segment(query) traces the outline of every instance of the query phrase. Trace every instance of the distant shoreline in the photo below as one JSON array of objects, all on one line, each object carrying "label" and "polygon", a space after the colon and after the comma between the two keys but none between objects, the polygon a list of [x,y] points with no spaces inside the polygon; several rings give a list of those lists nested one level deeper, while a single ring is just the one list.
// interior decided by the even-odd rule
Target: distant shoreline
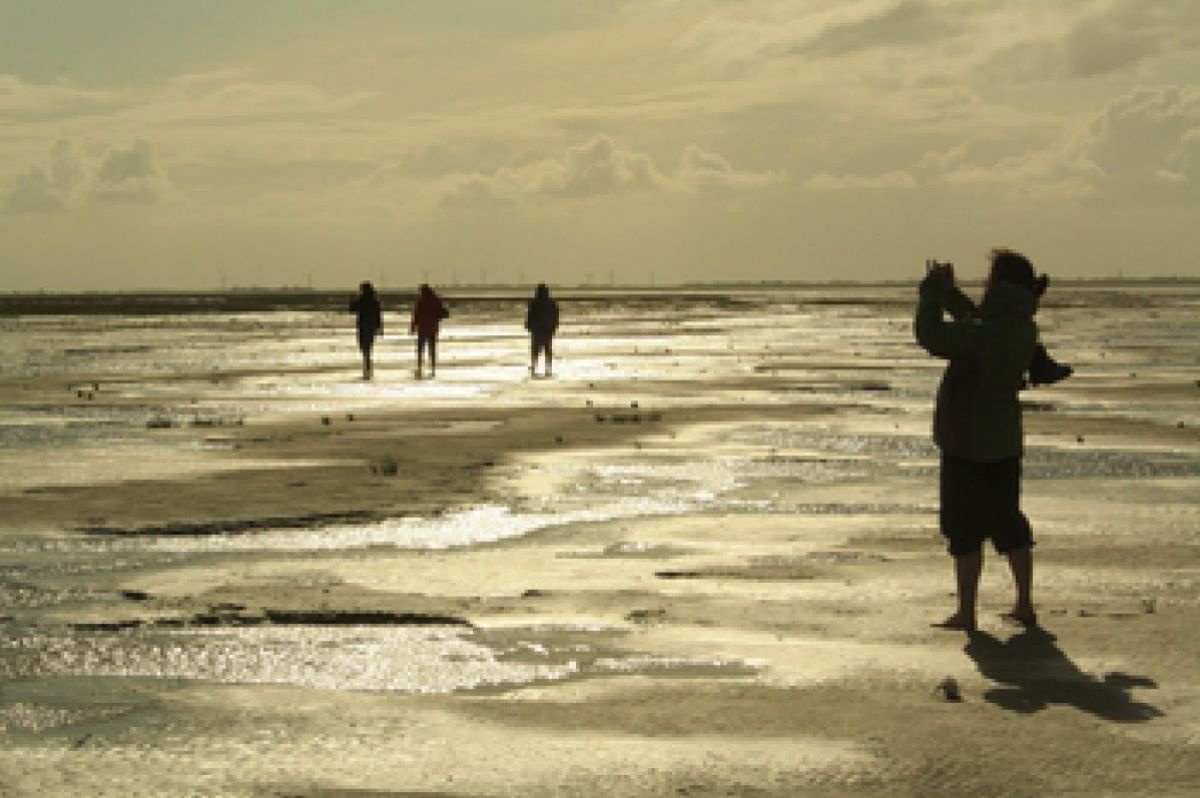
[{"label": "distant shoreline", "polygon": [[[26,315],[93,315],[116,314],[138,315],[338,310],[345,308],[354,291],[350,288],[339,290],[296,288],[238,288],[225,290],[197,291],[146,290],[65,292],[0,292],[0,317]],[[658,286],[632,285],[555,287],[556,298],[568,302],[612,302],[650,303],[669,298],[675,301],[734,302],[739,295],[794,291],[825,291],[894,288],[915,284],[912,280],[863,282],[844,281],[746,282],[700,282]],[[442,288],[441,292],[448,301],[462,305],[484,305],[524,301],[530,296],[530,285],[461,285]],[[1056,279],[1056,287],[1092,289],[1165,288],[1177,287],[1200,288],[1200,277]],[[387,300],[409,301],[415,294],[413,289],[391,290],[384,288],[379,292]]]}]

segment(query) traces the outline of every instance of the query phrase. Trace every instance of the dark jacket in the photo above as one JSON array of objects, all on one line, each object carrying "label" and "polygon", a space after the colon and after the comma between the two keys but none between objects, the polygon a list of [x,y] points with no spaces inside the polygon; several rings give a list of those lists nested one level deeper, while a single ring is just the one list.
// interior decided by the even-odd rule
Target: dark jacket
[{"label": "dark jacket", "polygon": [[377,293],[362,293],[350,302],[350,311],[356,313],[356,326],[360,336],[373,337],[382,332],[383,326],[381,306]]},{"label": "dark jacket", "polygon": [[431,289],[424,289],[419,292],[414,308],[410,328],[410,333],[415,333],[423,337],[435,337],[439,334],[440,321],[448,315],[445,305],[437,294]]},{"label": "dark jacket", "polygon": [[[987,292],[977,310],[962,292],[934,276],[923,281],[914,322],[915,339],[931,354],[950,360],[938,389],[934,423],[934,441],[945,454],[978,461],[996,461],[1023,454],[1023,429],[1018,394],[1023,384],[1023,376],[1037,343],[1037,330],[1033,318],[1038,300],[1033,293],[1017,284],[998,281]],[[954,320],[944,320],[943,311],[950,313]]]},{"label": "dark jacket", "polygon": [[540,294],[533,299],[528,304],[525,327],[535,338],[546,339],[551,338],[555,333],[559,325],[559,312],[558,303],[547,294]]}]

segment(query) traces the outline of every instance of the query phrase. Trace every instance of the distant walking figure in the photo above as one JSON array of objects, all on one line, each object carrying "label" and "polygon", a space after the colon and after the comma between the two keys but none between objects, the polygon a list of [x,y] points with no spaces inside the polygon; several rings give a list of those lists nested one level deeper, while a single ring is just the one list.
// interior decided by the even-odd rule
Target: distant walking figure
[{"label": "distant walking figure", "polygon": [[370,380],[373,376],[372,352],[375,338],[383,334],[383,325],[380,301],[370,281],[365,281],[360,284],[360,294],[350,302],[349,311],[356,313],[356,322],[358,343],[363,359],[363,380]]},{"label": "distant walking figure", "polygon": [[534,297],[528,304],[525,326],[531,337],[531,355],[530,374],[535,375],[539,353],[545,351],[545,376],[551,376],[553,355],[552,342],[559,324],[559,312],[558,303],[550,297],[549,288],[543,283],[539,283],[536,289]]},{"label": "distant walking figure", "polygon": [[437,339],[441,320],[449,317],[449,312],[440,298],[428,284],[421,284],[414,308],[410,325],[410,334],[415,333],[417,337],[417,361],[416,376],[419,380],[423,375],[423,358],[425,349],[428,348],[430,365],[430,377],[436,376],[436,359]]},{"label": "distant walking figure", "polygon": [[[1032,531],[1019,505],[1023,443],[1021,411],[1018,395],[1037,346],[1038,333],[1033,318],[1037,306],[1038,284],[1031,261],[1017,253],[1002,248],[993,251],[984,297],[977,309],[955,284],[952,264],[928,263],[914,322],[916,341],[929,352],[949,361],[937,393],[933,438],[941,451],[939,524],[955,562],[958,602],[957,612],[934,626],[967,631],[975,630],[977,594],[983,563],[982,542],[989,537],[998,552],[1007,556],[1017,594],[1013,609],[1004,616],[1028,626],[1037,624],[1032,601]],[[953,320],[943,319],[947,311]]]}]

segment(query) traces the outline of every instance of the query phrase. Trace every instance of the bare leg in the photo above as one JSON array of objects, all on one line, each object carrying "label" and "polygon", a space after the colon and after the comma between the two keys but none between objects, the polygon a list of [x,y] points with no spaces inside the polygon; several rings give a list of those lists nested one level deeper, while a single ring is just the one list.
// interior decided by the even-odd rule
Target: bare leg
[{"label": "bare leg", "polygon": [[1007,552],[1007,556],[1014,582],[1016,593],[1016,598],[1014,606],[1011,612],[1004,616],[1009,619],[1028,626],[1035,625],[1037,621],[1031,598],[1032,578],[1032,555],[1030,546],[1025,546]]},{"label": "bare leg", "polygon": [[974,631],[976,627],[976,607],[978,587],[983,565],[983,554],[981,550],[973,553],[955,556],[954,563],[957,587],[958,605],[957,612],[942,622],[933,624],[935,627],[955,630]]},{"label": "bare leg", "polygon": [[552,348],[552,339],[547,339],[545,346],[545,372],[547,377],[551,376],[553,355]]},{"label": "bare leg", "polygon": [[373,373],[373,366],[371,360],[371,355],[370,350],[365,349],[362,351],[363,367],[363,380],[371,380]]}]

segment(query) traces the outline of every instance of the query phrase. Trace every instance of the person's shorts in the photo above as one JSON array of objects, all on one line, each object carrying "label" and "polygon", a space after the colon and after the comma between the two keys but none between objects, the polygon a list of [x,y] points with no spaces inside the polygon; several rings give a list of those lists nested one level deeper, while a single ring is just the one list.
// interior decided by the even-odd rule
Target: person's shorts
[{"label": "person's shorts", "polygon": [[943,454],[940,473],[940,525],[951,555],[957,556],[979,552],[984,540],[990,538],[997,552],[1002,553],[1033,545],[1032,532],[1028,520],[1020,508],[1021,458],[982,462],[963,459]]},{"label": "person's shorts", "polygon": [[551,345],[552,339],[551,335],[532,334],[531,338],[533,350],[539,352],[548,350]]}]

